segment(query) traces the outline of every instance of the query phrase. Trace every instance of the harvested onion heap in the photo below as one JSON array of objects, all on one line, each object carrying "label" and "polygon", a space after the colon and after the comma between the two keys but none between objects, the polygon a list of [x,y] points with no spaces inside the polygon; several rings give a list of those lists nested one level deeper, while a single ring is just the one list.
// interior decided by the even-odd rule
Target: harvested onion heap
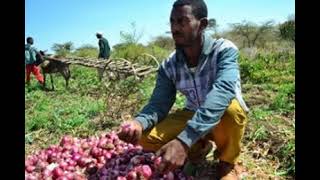
[{"label": "harvested onion heap", "polygon": [[128,149],[125,153],[119,154],[108,161],[103,168],[99,169],[98,172],[92,175],[87,179],[92,180],[114,180],[112,179],[121,180],[126,180],[149,179],[155,179],[172,180],[176,179],[185,180],[191,180],[192,178],[184,175],[180,169],[178,169],[173,172],[169,172],[166,174],[160,174],[156,169],[157,165],[159,165],[161,161],[161,157],[156,157],[154,153],[144,151],[138,147]]},{"label": "harvested onion heap", "polygon": [[115,132],[112,132],[105,135],[101,135],[100,137],[90,137],[86,139],[80,139],[69,136],[64,136],[59,145],[53,145],[46,149],[40,151],[33,155],[28,156],[25,162],[25,180],[37,180],[41,179],[50,180],[82,180],[86,179],[99,180],[103,180],[108,179],[112,180],[116,179],[120,180],[151,179],[192,179],[184,175],[180,169],[164,174],[159,174],[156,170],[156,165],[160,163],[161,159],[160,157],[155,157],[154,153],[144,151],[141,146],[129,144],[124,142],[119,139]]}]

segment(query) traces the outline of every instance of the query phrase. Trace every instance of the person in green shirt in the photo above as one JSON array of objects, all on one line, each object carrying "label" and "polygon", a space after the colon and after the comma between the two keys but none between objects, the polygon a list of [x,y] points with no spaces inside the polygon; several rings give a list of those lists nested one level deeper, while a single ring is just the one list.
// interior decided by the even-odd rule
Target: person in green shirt
[{"label": "person in green shirt", "polygon": [[96,33],[96,37],[100,40],[98,41],[99,49],[99,53],[98,58],[107,59],[109,59],[110,55],[110,47],[108,42],[106,38],[104,38],[102,33],[101,32],[97,32],[99,33]]},{"label": "person in green shirt", "polygon": [[[110,55],[110,47],[108,42],[106,38],[104,38],[102,33],[97,31],[96,36],[99,40],[98,42],[99,48],[99,52],[98,59],[109,59]],[[103,76],[104,69],[100,68],[98,68],[98,77],[100,81],[101,81],[101,80]]]}]

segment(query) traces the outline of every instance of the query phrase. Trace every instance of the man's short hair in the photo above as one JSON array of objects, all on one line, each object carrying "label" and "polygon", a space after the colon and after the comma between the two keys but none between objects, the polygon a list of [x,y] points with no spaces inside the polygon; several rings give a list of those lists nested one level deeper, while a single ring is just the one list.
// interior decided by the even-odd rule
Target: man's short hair
[{"label": "man's short hair", "polygon": [[103,33],[100,31],[99,31],[95,33],[97,34],[95,35],[101,35],[102,37]]},{"label": "man's short hair", "polygon": [[34,39],[31,37],[27,37],[26,42],[27,40],[27,44],[28,43]]},{"label": "man's short hair", "polygon": [[97,38],[102,38],[103,34],[102,32],[97,32],[96,34]]},{"label": "man's short hair", "polygon": [[180,7],[178,6],[190,5],[192,8],[192,12],[194,16],[198,19],[200,19],[206,17],[208,13],[206,3],[202,0],[176,0],[173,5],[173,8]]}]

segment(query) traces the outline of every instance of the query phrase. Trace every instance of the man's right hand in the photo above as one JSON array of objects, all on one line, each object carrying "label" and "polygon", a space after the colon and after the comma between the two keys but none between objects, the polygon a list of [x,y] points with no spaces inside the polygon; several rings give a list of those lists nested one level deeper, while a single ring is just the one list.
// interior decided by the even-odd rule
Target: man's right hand
[{"label": "man's right hand", "polygon": [[[137,144],[140,139],[142,135],[143,128],[141,124],[141,123],[137,122],[139,121],[134,120],[130,120],[122,123],[120,128],[121,128],[119,133],[118,134],[119,138],[124,141],[129,143],[136,144]],[[130,128],[123,128],[121,127],[126,126]]]}]

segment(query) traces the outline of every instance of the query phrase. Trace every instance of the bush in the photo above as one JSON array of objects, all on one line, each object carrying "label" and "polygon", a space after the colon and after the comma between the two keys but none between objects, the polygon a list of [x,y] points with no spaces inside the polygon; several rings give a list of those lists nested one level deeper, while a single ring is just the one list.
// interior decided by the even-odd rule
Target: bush
[{"label": "bush", "polygon": [[168,57],[170,51],[154,45],[146,47],[140,44],[126,43],[128,44],[119,44],[113,47],[114,48],[114,52],[112,53],[112,57],[115,58],[123,58],[130,61],[134,63],[138,63],[142,65],[147,65],[156,66],[154,61],[149,57],[148,56],[144,56],[145,53],[149,54],[153,56],[157,59],[159,63]]},{"label": "bush", "polygon": [[[294,77],[295,70],[294,67],[294,54],[288,52],[282,53],[272,53],[260,51],[256,54],[254,59],[251,59],[245,55],[241,51],[239,60],[240,68],[241,78],[244,83],[248,83],[250,82],[254,84],[273,83],[280,83],[283,82],[278,79],[286,79],[289,77]],[[288,78],[291,79],[293,78]]]},{"label": "bush", "polygon": [[275,98],[273,103],[271,105],[271,109],[280,111],[289,112],[295,109],[295,84],[293,83],[289,83],[291,84],[284,84],[279,87],[278,92]]},{"label": "bush", "polygon": [[123,58],[128,60],[132,62],[136,62],[141,54],[146,53],[147,50],[146,49],[143,45],[139,44],[128,43],[126,44],[119,44],[113,47],[114,49],[113,54],[112,52],[112,57],[115,58]]},{"label": "bush", "polygon": [[175,49],[175,45],[173,40],[172,37],[166,36],[157,36],[154,40],[149,43],[149,46],[156,46],[161,48],[164,49],[171,51],[173,51]]},{"label": "bush", "polygon": [[84,45],[79,48],[77,48],[73,54],[74,56],[81,57],[88,57],[95,58],[97,57],[99,52],[98,48],[91,45]]},{"label": "bush", "polygon": [[168,57],[171,52],[171,50],[168,50],[155,45],[153,46],[149,46],[147,49],[147,53],[148,53],[156,57],[160,64],[163,60],[164,60],[168,58]]}]

